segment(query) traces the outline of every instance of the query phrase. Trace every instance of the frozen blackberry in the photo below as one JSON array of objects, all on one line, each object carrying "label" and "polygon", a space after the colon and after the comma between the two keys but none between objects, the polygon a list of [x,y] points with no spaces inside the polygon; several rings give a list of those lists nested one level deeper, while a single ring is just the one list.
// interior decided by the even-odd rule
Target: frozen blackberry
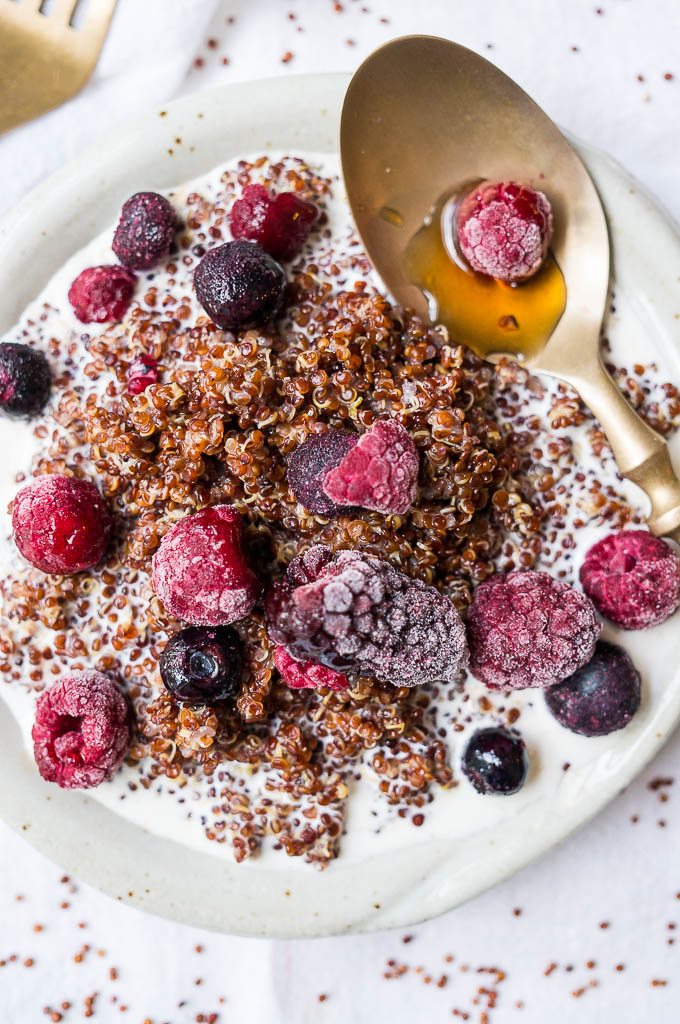
[{"label": "frozen blackberry", "polygon": [[584,590],[601,615],[627,630],[645,629],[659,624],[675,612],[680,602],[680,559],[668,543],[644,530],[628,530],[608,535],[591,547],[580,570],[580,579]]},{"label": "frozen blackberry", "polygon": [[312,434],[296,449],[288,456],[287,471],[288,484],[295,498],[308,512],[328,518],[336,517],[346,510],[346,506],[337,504],[324,491],[324,481],[331,470],[338,466],[359,441],[359,435],[344,431],[331,429],[319,434]]},{"label": "frozen blackberry", "polygon": [[572,731],[588,737],[603,736],[627,726],[641,704],[641,678],[627,652],[619,646],[600,639],[597,644],[594,655],[588,663],[562,682],[545,690],[545,699],[549,710],[561,725]]},{"label": "frozen blackberry", "polygon": [[13,418],[30,418],[39,414],[43,409],[49,397],[51,385],[51,374],[48,362],[43,354],[27,345],[19,343],[5,343],[0,346],[0,411]]},{"label": "frozen blackberry", "polygon": [[249,184],[243,190],[241,198],[235,201],[229,215],[230,227],[234,238],[243,238],[258,242],[264,250],[277,259],[288,260],[293,258],[305,242],[314,223],[318,217],[318,209],[312,204],[304,201],[293,193],[287,192],[272,196],[262,184]]},{"label": "frozen blackberry", "polygon": [[159,666],[162,679],[167,689],[179,700],[190,703],[210,704],[235,697],[238,692],[243,661],[241,639],[232,627],[188,627],[173,636],[166,645],[159,659]]},{"label": "frozen blackberry", "polygon": [[516,793],[524,785],[529,769],[529,761],[523,740],[502,727],[491,727],[476,731],[467,743],[462,760],[463,773],[478,792],[482,794],[509,795]]},{"label": "frozen blackberry", "polygon": [[315,545],[306,551],[295,557],[288,566],[286,572],[286,580],[293,586],[300,586],[313,582],[321,576],[325,568],[333,560],[333,553],[331,549],[323,545]]},{"label": "frozen blackberry", "polygon": [[173,240],[176,226],[175,212],[167,199],[156,192],[141,192],[134,195],[126,201],[122,208],[120,220],[115,232],[112,247],[114,252],[122,264],[133,270],[147,270],[161,262],[167,255]]},{"label": "frozen blackberry", "polygon": [[300,660],[314,660],[340,671],[348,669],[400,686],[413,686],[435,680],[452,681],[467,663],[467,648],[463,624],[452,602],[433,588],[407,577],[382,560],[353,551],[340,551],[326,567],[316,581],[295,588],[285,581],[273,584],[264,601],[270,637]]},{"label": "frozen blackberry", "polygon": [[281,266],[254,241],[238,240],[226,243],[208,251],[197,266],[194,275],[194,285],[197,299],[210,318],[222,329],[239,330],[263,325],[275,315],[281,305],[285,284],[285,275]]}]

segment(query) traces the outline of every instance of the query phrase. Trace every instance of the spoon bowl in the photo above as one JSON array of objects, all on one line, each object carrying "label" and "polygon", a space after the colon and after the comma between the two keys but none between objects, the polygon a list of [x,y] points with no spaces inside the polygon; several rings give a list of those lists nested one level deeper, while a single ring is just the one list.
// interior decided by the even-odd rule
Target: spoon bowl
[{"label": "spoon bowl", "polygon": [[[608,295],[610,258],[607,225],[599,195],[580,157],[552,121],[516,83],[480,55],[451,41],[427,36],[411,36],[394,39],[370,55],[355,74],[346,93],[341,122],[341,157],[349,204],[369,258],[394,298],[429,320],[433,302],[409,272],[408,247],[442,197],[476,180],[517,180],[546,192],[553,210],[555,228],[551,248],[566,288],[566,304],[551,333],[529,351],[513,351],[511,339],[505,349],[533,370],[556,376],[574,387],[598,419],[611,444],[621,473],[645,490],[650,500],[649,526],[653,533],[680,539],[680,482],[673,471],[666,443],[632,409],[606,371],[600,356],[600,332]],[[455,336],[489,358],[488,347]]]}]

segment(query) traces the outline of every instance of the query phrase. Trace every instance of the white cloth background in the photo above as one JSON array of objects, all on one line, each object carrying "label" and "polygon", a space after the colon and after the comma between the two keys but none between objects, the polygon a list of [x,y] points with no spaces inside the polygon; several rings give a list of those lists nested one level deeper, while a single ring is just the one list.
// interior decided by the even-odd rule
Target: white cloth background
[{"label": "white cloth background", "polygon": [[[213,935],[160,921],[117,904],[86,887],[60,882],[61,871],[0,824],[0,1024],[31,1024],[42,1019],[46,1005],[68,1022],[83,1020],[86,999],[94,996],[95,1019],[177,1024],[203,1020],[250,1021],[254,1024],[361,1024],[459,1021],[454,1008],[483,1024],[536,1024],[672,1022],[680,1019],[680,818],[673,784],[650,790],[651,779],[673,776],[680,762],[680,742],[677,735],[651,767],[595,821],[541,860],[491,892],[440,919],[410,930],[413,940],[404,945],[403,932],[300,942],[249,940]],[[563,127],[615,156],[680,218],[680,8],[675,0],[498,0],[341,0],[127,0],[121,0],[93,82],[67,106],[0,138],[0,214],[46,174],[136,114],[178,94],[217,82],[325,70],[351,70],[375,45],[397,34],[423,32],[445,35],[484,53],[515,78]],[[411,967],[397,979],[385,979],[389,959]],[[508,975],[495,987],[480,967],[497,967]],[[499,989],[495,1007],[476,992],[479,987]],[[442,989],[435,984],[444,972],[449,980]]]}]

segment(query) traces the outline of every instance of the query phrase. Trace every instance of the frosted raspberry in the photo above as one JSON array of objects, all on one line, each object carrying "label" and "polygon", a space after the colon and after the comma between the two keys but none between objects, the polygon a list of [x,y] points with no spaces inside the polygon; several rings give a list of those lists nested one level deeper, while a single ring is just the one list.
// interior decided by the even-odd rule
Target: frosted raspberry
[{"label": "frosted raspberry", "polygon": [[261,245],[264,250],[277,259],[290,260],[299,250],[307,239],[312,226],[318,217],[318,210],[314,205],[302,200],[293,193],[287,192],[272,196],[262,184],[251,184],[244,188],[240,199],[234,202],[229,217],[233,237],[253,240]]},{"label": "frosted raspberry", "polygon": [[593,653],[600,630],[592,604],[582,593],[540,571],[518,571],[493,577],[478,586],[468,613],[467,621],[472,673],[491,689],[516,689],[547,686],[559,682],[587,662]]},{"label": "frosted raspberry", "polygon": [[325,568],[333,560],[333,553],[331,549],[323,545],[315,545],[296,557],[291,561],[286,570],[286,579],[292,586],[300,586],[314,581],[322,575]]},{"label": "frosted raspberry", "polygon": [[349,688],[349,682],[346,676],[326,666],[310,661],[299,661],[291,656],[283,646],[277,646],[275,653],[275,664],[285,684],[291,689],[312,688],[324,688],[336,691],[343,691]]},{"label": "frosted raspberry", "polygon": [[562,682],[545,690],[545,699],[549,710],[560,724],[574,732],[587,736],[602,736],[625,727],[639,708],[641,700],[641,678],[626,651],[618,646],[601,640],[597,643],[594,656],[587,663]]},{"label": "frosted raspberry", "polygon": [[15,541],[20,552],[32,565],[46,573],[68,575],[91,568],[101,560],[107,548],[112,526],[112,521],[106,502],[95,485],[87,480],[55,474],[41,476],[18,492],[13,504],[12,521]]},{"label": "frosted raspberry", "polygon": [[251,611],[260,591],[260,585],[247,563],[243,549],[241,515],[229,505],[218,505],[193,514],[179,521],[163,538],[153,560],[152,582],[154,589],[169,613],[178,619],[195,625],[208,626],[225,625],[243,617]]},{"label": "frosted raspberry", "polygon": [[110,678],[95,671],[80,671],[62,677],[39,696],[36,706],[35,722],[32,732],[35,759],[43,779],[68,789],[95,787],[113,776],[121,765],[130,742],[130,718],[128,705],[122,693]]},{"label": "frosted raspberry", "polygon": [[115,265],[93,267],[83,270],[73,282],[67,294],[77,319],[84,323],[115,321],[121,320],[128,309],[136,284],[136,276],[126,269]]},{"label": "frosted raspberry", "polygon": [[158,264],[167,256],[174,237],[176,226],[175,212],[167,199],[156,192],[141,192],[134,195],[126,201],[122,208],[120,220],[115,232],[112,247],[120,262],[130,269],[145,270]]},{"label": "frosted raspberry", "polygon": [[419,458],[414,444],[405,428],[395,420],[379,420],[369,431],[359,438],[358,442],[336,467],[327,474],[323,482],[323,491],[337,505],[356,506],[377,511],[384,514],[405,514],[411,506],[416,496],[419,467]]},{"label": "frosted raspberry", "polygon": [[581,585],[601,615],[627,630],[645,629],[661,623],[675,611],[680,603],[680,559],[666,542],[642,530],[631,530],[612,534],[597,542],[588,552],[580,571]]},{"label": "frosted raspberry", "polygon": [[330,470],[336,467],[357,444],[359,440],[359,435],[339,430],[330,429],[323,433],[310,435],[302,444],[289,455],[287,466],[287,477],[289,486],[295,498],[308,512],[330,518],[338,516],[344,511],[343,507],[331,500],[324,490],[324,482]]},{"label": "frosted raspberry", "polygon": [[157,383],[158,378],[157,363],[155,359],[148,355],[142,355],[130,365],[127,376],[128,382],[128,393],[131,395],[137,395],[142,393],[151,385]]},{"label": "frosted raspberry", "polygon": [[479,185],[463,198],[458,207],[456,217],[457,239],[461,252],[473,270],[505,282],[517,282],[529,278],[539,270],[545,259],[552,236],[553,220],[549,201],[543,193],[516,182],[503,182],[497,183],[486,181]]},{"label": "frosted raspberry", "polygon": [[329,563],[316,581],[295,588],[285,581],[273,584],[266,596],[265,607],[269,634],[276,643],[284,645],[291,654],[301,660],[313,659],[337,670],[349,669],[401,686],[413,686],[433,680],[453,681],[468,661],[464,627],[452,602],[433,588],[407,577],[382,560],[353,551],[340,551]]}]

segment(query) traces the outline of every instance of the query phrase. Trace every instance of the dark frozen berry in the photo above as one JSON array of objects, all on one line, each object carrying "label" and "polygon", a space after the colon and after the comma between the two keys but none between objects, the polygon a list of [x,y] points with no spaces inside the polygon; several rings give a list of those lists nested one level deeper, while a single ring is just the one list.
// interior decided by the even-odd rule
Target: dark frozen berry
[{"label": "dark frozen berry", "polygon": [[406,514],[414,501],[418,484],[419,458],[414,443],[405,428],[395,420],[379,420],[372,428],[359,438],[357,443],[335,468],[330,470],[323,481],[323,491],[338,506],[356,506],[377,511],[383,514]]},{"label": "dark frozen berry", "polygon": [[273,584],[266,595],[265,606],[269,636],[297,659],[317,661],[337,670],[349,669],[401,686],[413,686],[435,680],[454,681],[461,668],[467,664],[467,648],[463,624],[452,602],[433,588],[407,577],[382,560],[353,551],[340,551],[325,567],[316,581],[295,588],[287,580]]},{"label": "dark frozen berry", "polygon": [[333,560],[333,553],[331,549],[323,545],[315,545],[298,555],[291,561],[286,570],[286,580],[294,587],[303,585],[313,582],[321,576],[325,568]]},{"label": "dark frozen berry", "polygon": [[510,795],[521,789],[525,782],[529,768],[529,761],[523,740],[502,727],[490,727],[476,731],[467,743],[462,760],[462,771],[476,790],[481,794]]},{"label": "dark frozen berry", "polygon": [[593,605],[583,594],[542,572],[518,571],[508,574],[495,576],[479,585],[475,591],[467,620],[471,659],[470,666],[474,675],[492,689],[515,689],[546,686],[561,681],[590,659],[601,628],[597,621]]},{"label": "dark frozen berry", "polygon": [[39,414],[44,407],[49,397],[51,385],[51,374],[48,362],[43,354],[27,345],[19,343],[5,343],[0,346],[0,411],[13,418],[30,418]]},{"label": "dark frozen berry", "polygon": [[68,297],[76,316],[82,323],[117,321],[121,320],[129,307],[136,283],[136,276],[122,266],[109,265],[88,268],[82,271],[70,286]]},{"label": "dark frozen berry", "polygon": [[287,469],[288,484],[296,500],[310,513],[330,518],[338,516],[345,510],[344,506],[336,504],[324,491],[324,482],[329,472],[341,463],[344,458],[358,443],[360,435],[332,429],[318,434],[312,434],[288,456]]},{"label": "dark frozen berry", "polygon": [[680,603],[680,560],[672,548],[664,541],[643,530],[632,530],[611,534],[598,542],[588,551],[580,572],[580,578],[583,588],[601,615],[627,630],[645,629],[657,625],[674,613]]},{"label": "dark frozen berry", "polygon": [[67,789],[92,788],[111,778],[121,765],[130,742],[130,716],[129,707],[122,693],[112,680],[96,671],[80,671],[61,677],[38,697],[32,735],[35,759],[42,777]]},{"label": "dark frozen berry", "polygon": [[226,243],[208,251],[197,266],[194,275],[194,285],[198,301],[211,319],[221,328],[233,330],[245,329],[263,325],[277,313],[282,301],[285,284],[284,270],[256,243],[244,239]]},{"label": "dark frozen berry", "polygon": [[252,610],[261,588],[245,557],[242,536],[243,522],[239,513],[229,505],[217,505],[187,516],[175,524],[163,538],[153,558],[152,582],[155,591],[169,613],[178,619],[195,625],[208,626],[225,625],[243,617]]},{"label": "dark frozen berry", "polygon": [[94,483],[83,479],[54,474],[41,476],[18,492],[13,504],[12,521],[15,541],[20,552],[32,565],[46,573],[68,575],[92,568],[102,559],[108,545],[112,526],[111,516],[107,504]]},{"label": "dark frozen berry", "polygon": [[313,204],[303,201],[293,193],[287,192],[272,196],[262,184],[251,184],[244,188],[240,199],[234,202],[229,217],[232,235],[236,239],[248,239],[259,243],[265,251],[277,259],[290,260],[301,248],[318,216],[318,210]]},{"label": "dark frozen berry", "polygon": [[112,247],[114,252],[122,264],[133,270],[146,270],[160,263],[167,255],[173,240],[176,228],[176,217],[172,206],[166,198],[156,192],[141,192],[132,196],[123,205],[120,220],[115,232]]},{"label": "dark frozen berry", "polygon": [[243,662],[241,639],[235,630],[228,626],[216,627],[188,627],[175,634],[167,643],[159,659],[160,674],[168,691],[179,700],[190,703],[210,704],[235,697],[238,692]]},{"label": "dark frozen berry", "polygon": [[600,640],[590,661],[561,683],[546,689],[545,698],[549,710],[561,725],[574,732],[590,737],[606,735],[622,728],[628,724],[640,706],[641,698],[641,678],[625,650],[617,645]]},{"label": "dark frozen berry", "polygon": [[131,363],[127,373],[128,385],[127,391],[131,395],[137,395],[142,393],[151,385],[157,383],[158,378],[157,363],[154,358],[148,355],[143,355]]},{"label": "dark frozen berry", "polygon": [[552,235],[553,218],[549,201],[543,193],[516,182],[503,182],[497,183],[486,181],[475,188],[461,200],[457,209],[457,241],[463,255],[473,270],[508,283],[525,280],[537,272],[545,260]]},{"label": "dark frozen berry", "polygon": [[275,665],[285,684],[291,689],[312,688],[324,688],[336,691],[343,691],[349,689],[349,681],[346,676],[326,666],[310,661],[299,661],[291,656],[283,646],[277,646],[275,653]]}]

